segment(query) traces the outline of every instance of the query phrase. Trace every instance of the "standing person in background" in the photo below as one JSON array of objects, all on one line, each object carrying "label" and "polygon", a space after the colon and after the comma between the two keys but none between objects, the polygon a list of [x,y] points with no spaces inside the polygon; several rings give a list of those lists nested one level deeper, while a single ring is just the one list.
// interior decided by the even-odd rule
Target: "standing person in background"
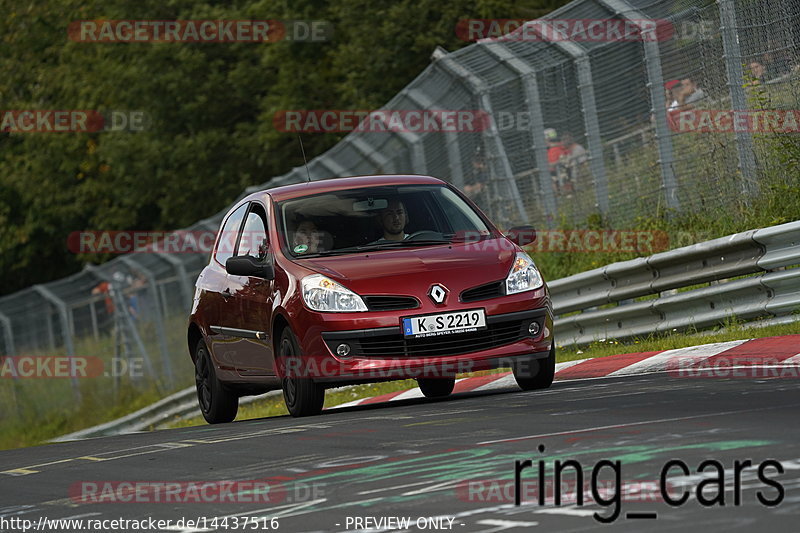
[{"label": "standing person in background", "polygon": [[703,100],[706,96],[704,92],[693,79],[688,77],[681,80],[682,92],[684,96],[684,106],[691,105]]},{"label": "standing person in background", "polygon": [[766,71],[764,65],[757,61],[752,61],[748,64],[749,74],[752,78],[751,85],[759,85],[766,81]]},{"label": "standing person in background", "polygon": [[767,50],[762,57],[762,64],[764,68],[764,75],[766,79],[773,79],[778,78],[787,74],[792,71],[792,59],[786,47],[781,45],[779,42],[773,39],[768,39]]},{"label": "standing person in background", "polygon": [[569,153],[561,141],[556,130],[552,128],[546,128],[544,133],[547,144],[547,149],[548,167],[553,183],[554,192],[557,194],[564,193],[571,193],[572,189],[567,169],[567,161]]},{"label": "standing person in background", "polygon": [[562,145],[567,152],[566,159],[566,165],[571,184],[574,188],[577,183],[579,176],[583,176],[588,162],[588,153],[586,149],[575,141],[571,133],[565,132],[562,137]]},{"label": "standing person in background", "polygon": [[682,86],[680,80],[674,79],[665,83],[666,99],[667,110],[670,111],[677,110],[683,103]]},{"label": "standing person in background", "polygon": [[478,146],[472,159],[472,168],[470,173],[466,178],[466,182],[464,186],[463,191],[471,200],[483,210],[488,209],[487,194],[488,166],[481,146]]}]

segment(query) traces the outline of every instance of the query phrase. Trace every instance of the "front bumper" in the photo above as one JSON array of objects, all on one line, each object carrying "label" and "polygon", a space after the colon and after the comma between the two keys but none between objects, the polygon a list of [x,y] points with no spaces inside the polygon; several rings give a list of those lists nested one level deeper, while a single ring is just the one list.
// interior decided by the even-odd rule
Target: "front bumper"
[{"label": "front bumper", "polygon": [[[346,331],[325,332],[321,335],[331,354],[337,354],[337,345],[346,344],[350,350],[348,357],[339,359],[345,361],[349,359],[425,358],[467,354],[489,350],[523,341],[536,339],[545,330],[547,311],[543,308],[532,310],[488,316],[486,329],[473,332],[423,338],[405,338],[400,327],[393,327]],[[531,335],[527,329],[534,321],[537,325],[537,335]]]},{"label": "front bumper", "polygon": [[[299,367],[286,369],[279,364],[278,373],[310,378],[320,382],[361,382],[428,377],[453,376],[457,374],[514,365],[518,360],[545,357],[549,354],[553,340],[553,316],[547,300],[542,298],[543,307],[493,314],[487,309],[487,328],[481,331],[416,339],[404,337],[397,319],[396,326],[324,331],[304,336],[307,343],[303,350],[304,355]],[[351,348],[346,358],[335,355],[337,346],[344,343]],[[536,335],[530,334],[528,328],[532,322],[537,322],[539,331]]]}]

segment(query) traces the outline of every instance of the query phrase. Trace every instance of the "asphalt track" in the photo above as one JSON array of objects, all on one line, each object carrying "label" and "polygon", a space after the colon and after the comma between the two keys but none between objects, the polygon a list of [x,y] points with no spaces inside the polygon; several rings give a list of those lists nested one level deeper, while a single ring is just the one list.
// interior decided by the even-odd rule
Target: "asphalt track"
[{"label": "asphalt track", "polygon": [[[555,382],[547,391],[523,392],[512,388],[458,394],[443,400],[413,399],[333,410],[307,420],[282,417],[104,438],[0,452],[0,520],[78,517],[84,519],[191,519],[229,516],[228,528],[174,526],[169,531],[244,531],[242,521],[255,517],[278,517],[279,531],[354,531],[377,525],[362,519],[409,518],[412,532],[428,517],[444,518],[443,526],[432,531],[483,532],[536,530],[587,531],[602,528],[625,531],[795,531],[800,529],[800,380],[776,378],[688,378],[658,373],[645,375]],[[561,505],[538,505],[534,492],[522,506],[515,506],[512,493],[515,460],[545,460],[545,487],[551,487],[554,460],[578,460],[588,481],[599,460],[619,460],[621,485],[616,485],[610,469],[598,470],[607,487],[623,487],[618,518],[610,526],[599,523],[593,515],[610,516],[616,505],[585,500],[578,506],[566,482]],[[180,503],[79,502],[81,482],[133,481],[142,482],[204,482],[223,480],[270,480],[272,501]],[[722,463],[725,506],[704,507],[697,501],[698,467],[707,458]],[[670,471],[669,484],[675,498],[685,491],[692,495],[681,507],[668,506],[657,493],[635,493],[657,485],[662,467],[671,459],[681,459],[691,472]],[[758,502],[757,493],[771,501],[778,499],[778,490],[759,479],[754,468],[745,469],[735,485],[734,461],[749,459],[755,466],[769,459],[780,461],[784,474],[768,469],[764,475],[784,488],[783,500],[773,508]],[[536,469],[532,467],[521,472],[522,481],[536,484]],[[398,530],[397,523],[383,523],[384,531]],[[638,517],[633,513],[654,513],[656,518]],[[6,522],[3,531],[21,531]],[[713,484],[704,495],[720,493]]]}]

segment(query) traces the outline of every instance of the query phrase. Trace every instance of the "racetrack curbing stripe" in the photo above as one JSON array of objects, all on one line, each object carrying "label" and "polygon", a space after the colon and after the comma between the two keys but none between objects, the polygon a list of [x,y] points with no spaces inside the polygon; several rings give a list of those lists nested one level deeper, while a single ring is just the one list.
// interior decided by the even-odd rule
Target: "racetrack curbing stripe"
[{"label": "racetrack curbing stripe", "polygon": [[[783,336],[722,342],[669,350],[633,353],[557,363],[555,379],[561,381],[592,378],[625,376],[666,371],[683,363],[691,363],[690,367],[697,367],[727,358],[739,364],[746,364],[751,366],[780,364],[784,366],[800,366],[800,335]],[[496,374],[463,378],[456,382],[454,394],[478,391],[499,390],[517,387],[510,371]],[[423,397],[419,387],[408,390],[357,400],[328,408],[333,409]]]}]

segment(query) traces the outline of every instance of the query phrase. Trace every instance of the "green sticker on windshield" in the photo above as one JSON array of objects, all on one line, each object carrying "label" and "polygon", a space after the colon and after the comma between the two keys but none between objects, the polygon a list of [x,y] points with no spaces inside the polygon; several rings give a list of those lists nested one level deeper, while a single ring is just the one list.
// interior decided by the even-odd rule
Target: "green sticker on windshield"
[{"label": "green sticker on windshield", "polygon": [[303,253],[307,251],[308,250],[308,246],[304,244],[300,244],[302,245],[297,245],[294,249],[294,253]]}]

